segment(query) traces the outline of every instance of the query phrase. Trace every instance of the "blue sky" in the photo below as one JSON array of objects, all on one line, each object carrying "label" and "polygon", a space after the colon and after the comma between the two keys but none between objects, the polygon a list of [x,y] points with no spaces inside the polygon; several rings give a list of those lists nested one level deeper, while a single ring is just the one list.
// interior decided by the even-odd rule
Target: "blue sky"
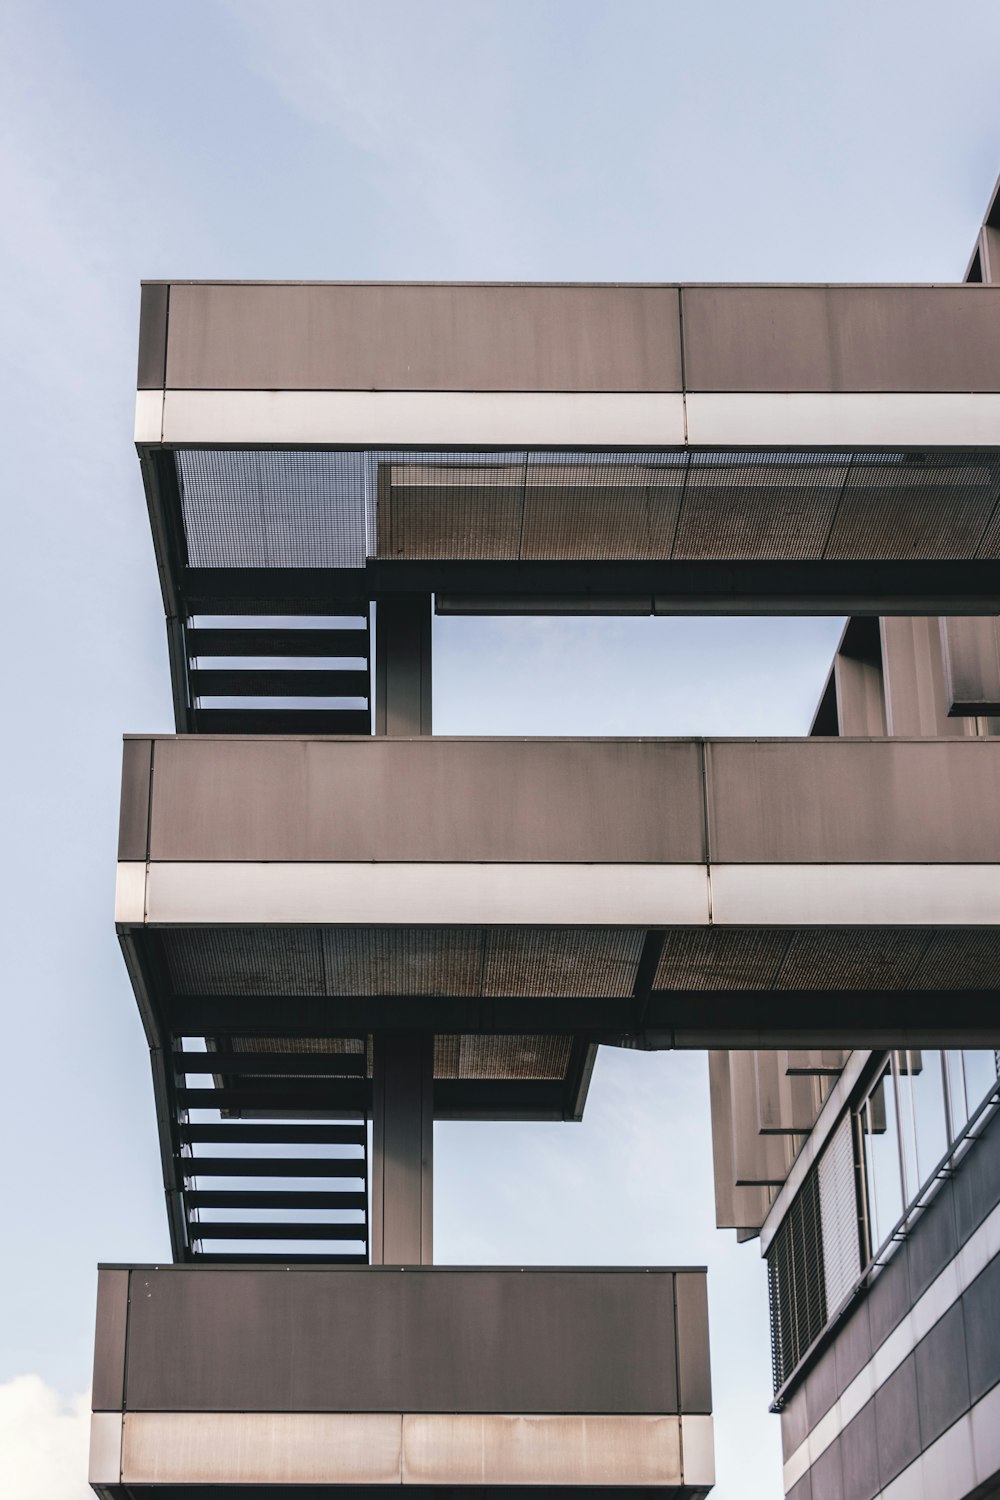
[{"label": "blue sky", "polygon": [[[969,0],[952,26],[938,2],[612,0],[364,0],[6,1],[0,9],[0,270],[0,490],[4,511],[5,773],[0,783],[8,855],[3,866],[5,1080],[0,1097],[5,1199],[0,1238],[0,1487],[26,1500],[82,1500],[80,1402],[89,1380],[96,1261],[163,1258],[167,1251],[147,1055],[110,921],[121,732],[171,730],[163,619],[130,430],[140,277],[934,281],[960,279],[1000,160],[1000,7]],[[781,1492],[776,1420],[767,1416],[769,1377],[764,1271],[755,1250],[713,1230],[705,1059],[603,1053],[583,1126],[440,1126],[437,1175],[437,1252],[445,1260],[709,1263],[720,1500],[764,1500]],[[452,732],[799,733],[806,728],[838,627],[834,621],[449,621],[437,622],[436,727]]]}]

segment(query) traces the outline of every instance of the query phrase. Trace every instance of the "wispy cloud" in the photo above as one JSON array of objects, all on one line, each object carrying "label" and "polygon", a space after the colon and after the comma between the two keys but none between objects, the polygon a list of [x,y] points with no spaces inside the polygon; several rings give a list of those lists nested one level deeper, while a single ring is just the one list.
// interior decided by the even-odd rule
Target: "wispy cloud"
[{"label": "wispy cloud", "polygon": [[388,200],[394,239],[409,246],[426,220],[433,224],[436,239],[443,229],[456,257],[490,258],[523,254],[538,232],[538,220],[525,196],[534,192],[523,161],[517,37],[500,20],[496,7],[463,0],[461,6],[443,2],[432,11],[397,0],[332,6],[320,0],[294,0],[277,8],[267,0],[223,0],[256,73],[282,97],[287,108],[320,131],[331,133],[367,156],[370,170]]},{"label": "wispy cloud", "polygon": [[17,1500],[94,1500],[87,1479],[87,1459],[89,1435],[89,1393],[65,1399],[36,1375],[27,1373],[0,1385],[0,1493]]}]

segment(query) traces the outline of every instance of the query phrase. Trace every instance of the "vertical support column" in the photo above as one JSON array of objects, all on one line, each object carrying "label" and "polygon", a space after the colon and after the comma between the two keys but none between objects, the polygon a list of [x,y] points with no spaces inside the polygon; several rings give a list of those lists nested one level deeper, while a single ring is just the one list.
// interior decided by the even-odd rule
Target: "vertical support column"
[{"label": "vertical support column", "polygon": [[376,627],[376,703],[375,732],[379,735],[430,735],[432,731],[431,632],[431,596],[426,594],[408,593],[383,597],[377,600]]},{"label": "vertical support column", "polygon": [[373,1151],[371,1264],[432,1264],[433,1156],[433,1035],[426,1033],[391,1033],[374,1038],[373,1095]]}]

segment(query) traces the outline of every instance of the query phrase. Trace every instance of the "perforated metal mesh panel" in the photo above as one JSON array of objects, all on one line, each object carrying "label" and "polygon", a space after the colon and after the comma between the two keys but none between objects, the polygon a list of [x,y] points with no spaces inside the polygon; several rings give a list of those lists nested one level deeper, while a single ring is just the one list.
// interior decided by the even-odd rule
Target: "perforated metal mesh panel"
[{"label": "perforated metal mesh panel", "polygon": [[654,558],[669,556],[684,484],[684,464],[668,454],[656,463],[625,455],[552,462],[534,455],[526,465],[521,556],[527,559]]},{"label": "perforated metal mesh panel", "polygon": [[269,928],[244,927],[240,928],[192,928],[163,931],[160,940],[165,953],[170,981],[176,995],[293,995],[318,996],[326,993],[319,929],[301,927]]},{"label": "perforated metal mesh panel", "polygon": [[913,557],[956,558],[975,555],[997,501],[997,461],[970,462],[953,454],[937,458],[923,454],[858,455],[852,462],[826,552],[828,558],[908,559]]},{"label": "perforated metal mesh panel", "polygon": [[570,1061],[573,1040],[569,1037],[536,1035],[492,1036],[476,1034],[459,1036],[439,1036],[435,1038],[434,1077],[476,1080],[560,1080],[565,1077]]},{"label": "perforated metal mesh panel", "polygon": [[181,451],[175,455],[188,560],[195,568],[358,568],[368,556],[411,560],[876,559],[991,557],[1000,552],[1000,461],[993,452],[937,451],[927,453],[762,451],[728,454],[700,451],[565,452],[521,449],[458,453],[383,449],[347,452],[296,450]]},{"label": "perforated metal mesh panel", "polygon": [[836,989],[874,988],[895,990],[904,987],[916,968],[928,945],[927,930],[897,928],[890,929],[805,929],[794,934],[775,984],[778,989]]},{"label": "perforated metal mesh panel", "polygon": [[[517,1080],[563,1080],[570,1064],[573,1041],[569,1036],[527,1035],[445,1034],[436,1036],[434,1042],[434,1077],[439,1079],[508,1081]],[[227,1049],[237,1053],[295,1057],[341,1055],[358,1057],[364,1077],[371,1078],[373,1066],[372,1038],[308,1037],[235,1037],[227,1039]],[[306,1080],[325,1075],[304,1073],[296,1069],[293,1078]],[[265,1074],[244,1076],[282,1077],[281,1069],[277,1067]],[[206,1068],[211,1065],[212,1052],[206,1052]]]},{"label": "perforated metal mesh panel", "polygon": [[366,554],[367,515],[373,509],[364,454],[299,450],[222,451],[184,450],[175,454],[188,559],[193,567],[318,568],[363,567]]},{"label": "perforated metal mesh panel", "polygon": [[951,928],[936,932],[912,981],[912,987],[920,991],[940,988],[1000,988],[1000,933],[995,929],[971,928]]},{"label": "perforated metal mesh panel", "polygon": [[378,556],[415,559],[447,557],[461,560],[486,556],[502,560],[519,558],[523,505],[525,455],[496,453],[454,456],[450,461],[441,456],[402,462],[381,461],[378,466]]},{"label": "perforated metal mesh panel", "polygon": [[770,451],[732,455],[705,453],[550,454],[525,452],[448,458],[446,453],[395,464],[379,455],[378,555],[417,558],[631,559],[652,558],[704,559],[962,557],[997,544],[990,524],[1000,489],[1000,469],[991,455],[970,462],[966,454],[807,454]]},{"label": "perforated metal mesh panel", "polygon": [[673,929],[668,935],[655,976],[654,987],[660,989],[718,990],[730,986],[742,989],[766,989],[772,987],[790,941],[790,933],[778,930],[726,928]]},{"label": "perforated metal mesh panel", "polygon": [[713,928],[674,929],[668,934],[655,977],[655,990],[849,990],[853,989],[916,990],[994,988],[1000,985],[1000,934],[983,928],[916,929],[902,928],[869,928],[751,929]]},{"label": "perforated metal mesh panel", "polygon": [[[175,995],[338,996],[403,995],[469,997],[628,997],[633,993],[644,929],[500,928],[314,928],[289,926],[163,930],[159,935],[170,985]],[[913,990],[997,988],[1000,984],[1000,934],[988,929],[811,928],[807,929],[680,928],[669,930],[652,987],[659,990]]]},{"label": "perforated metal mesh panel", "polygon": [[693,455],[673,555],[678,558],[707,559],[821,558],[847,472],[847,459],[820,455],[800,458],[797,462],[781,455],[751,454],[734,456]]},{"label": "perforated metal mesh panel", "polygon": [[643,938],[643,929],[481,928],[316,928],[285,927],[166,930],[161,935],[171,985],[177,995],[327,995],[331,997],[386,995],[441,996],[629,996],[633,990]]},{"label": "perforated metal mesh panel", "polygon": [[328,928],[322,934],[327,990],[332,995],[476,995],[480,994],[483,957],[483,934],[479,929],[449,928],[396,928],[390,929]]},{"label": "perforated metal mesh panel", "polygon": [[488,930],[482,992],[484,996],[522,995],[543,997],[578,996],[630,996],[633,991],[644,934],[641,929],[607,930],[539,929],[508,928]]}]

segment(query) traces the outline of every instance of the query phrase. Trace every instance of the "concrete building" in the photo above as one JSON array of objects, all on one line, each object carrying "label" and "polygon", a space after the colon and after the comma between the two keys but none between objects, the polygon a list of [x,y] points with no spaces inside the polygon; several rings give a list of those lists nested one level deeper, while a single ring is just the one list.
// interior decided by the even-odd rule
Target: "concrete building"
[{"label": "concrete building", "polygon": [[[143,286],[136,433],[167,620],[177,735],[125,739],[115,922],[150,1046],[173,1266],[105,1266],[100,1273],[90,1481],[103,1497],[340,1494],[402,1485],[454,1495],[524,1486],[705,1496],[714,1481],[705,1273],[693,1268],[454,1269],[433,1266],[433,1120],[579,1120],[598,1046],[710,1048],[718,1221],[760,1241],[767,1259],[789,1494],[930,1496],[944,1456],[955,1500],[1000,1475],[988,1428],[1000,1353],[996,1279],[1000,1125],[994,1130],[1000,911],[1000,682],[1000,286],[989,283],[996,230],[991,210],[966,284],[925,287],[608,286],[153,283]],[[849,618],[810,736],[794,740],[474,739],[433,736],[431,614],[825,613]]]}]

